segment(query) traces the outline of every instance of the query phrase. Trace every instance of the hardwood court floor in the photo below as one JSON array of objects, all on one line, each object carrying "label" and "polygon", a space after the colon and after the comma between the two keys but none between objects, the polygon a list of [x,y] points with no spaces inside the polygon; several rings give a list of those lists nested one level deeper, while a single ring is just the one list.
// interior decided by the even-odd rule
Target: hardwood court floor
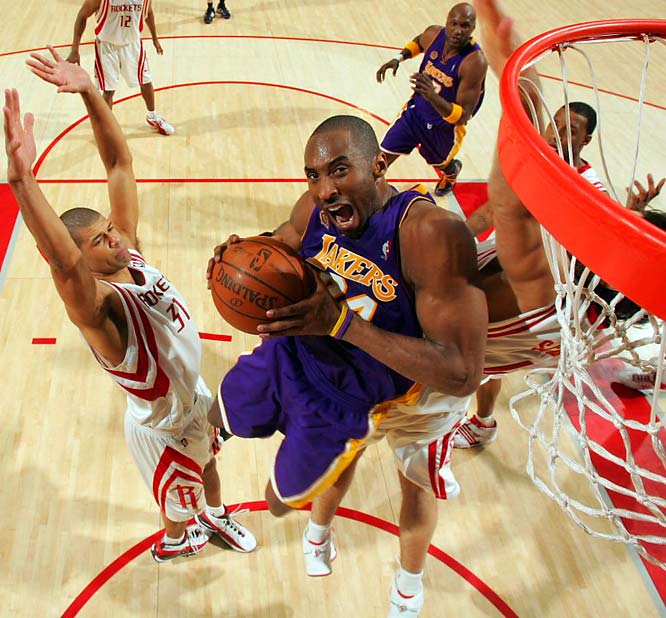
[{"label": "hardwood court floor", "polygon": [[[336,525],[339,554],[332,577],[312,581],[304,575],[300,547],[305,512],[277,521],[260,509],[240,517],[258,536],[259,550],[245,556],[210,545],[200,556],[157,566],[146,551],[124,554],[162,527],[154,504],[131,463],[122,435],[123,395],[95,365],[80,336],[68,322],[44,264],[20,221],[0,281],[0,391],[3,395],[0,455],[3,541],[0,550],[0,616],[61,616],[75,598],[80,602],[66,615],[130,617],[238,616],[243,618],[384,616],[398,547],[393,531],[399,510],[399,490],[389,451],[383,444],[368,451]],[[143,126],[143,102],[136,97],[118,103],[114,109],[129,139],[140,184],[142,251],[184,292],[201,332],[232,336],[232,341],[204,341],[203,373],[211,388],[255,338],[232,331],[218,318],[205,286],[203,269],[213,246],[233,232],[246,236],[278,225],[304,188],[301,151],[310,132],[325,116],[353,112],[369,120],[381,136],[409,93],[407,74],[418,65],[403,65],[397,77],[380,86],[373,81],[376,68],[429,23],[443,23],[448,5],[334,0],[228,2],[233,18],[202,24],[203,3],[156,1],[154,8],[165,54],[158,58],[147,41],[159,108],[176,127],[175,135],[164,139]],[[454,469],[464,491],[459,499],[439,506],[440,519],[425,577],[426,605],[421,617],[482,616],[640,618],[665,615],[635,558],[622,546],[588,537],[534,487],[525,474],[526,438],[507,413],[508,396],[522,387],[520,374],[506,380],[498,407],[500,438],[489,449],[456,453]],[[106,193],[89,126],[84,122],[61,135],[85,114],[81,101],[39,82],[23,67],[26,49],[69,44],[78,1],[4,3],[3,15],[12,32],[4,32],[0,60],[3,87],[19,87],[24,109],[37,115],[38,155],[45,155],[38,172],[45,194],[58,211],[80,204],[106,210]],[[539,3],[511,0],[504,3],[526,37],[565,23],[607,18],[661,17],[663,6],[656,0],[627,4],[616,1]],[[224,498],[230,504],[260,501],[278,439],[249,441],[231,440],[219,456]],[[471,124],[462,155],[464,181],[487,178],[499,111],[496,79],[489,77],[485,105]],[[389,175],[398,183],[414,180],[433,181],[435,175],[416,154],[396,162]],[[635,95],[632,78],[618,61],[600,67],[616,93]],[[122,556],[116,574],[91,595],[79,595],[104,568]],[[662,154],[655,148],[641,161],[640,173],[666,174]],[[612,107],[610,136],[625,139],[624,110]],[[651,100],[664,104],[663,82],[648,93]],[[663,132],[665,113],[657,109],[650,121]],[[82,63],[92,67],[92,47],[82,46]],[[32,338],[56,339],[54,344],[36,345]],[[117,100],[137,93],[120,87]],[[442,206],[456,207],[455,201],[442,199]],[[90,23],[83,41],[91,41]]]}]

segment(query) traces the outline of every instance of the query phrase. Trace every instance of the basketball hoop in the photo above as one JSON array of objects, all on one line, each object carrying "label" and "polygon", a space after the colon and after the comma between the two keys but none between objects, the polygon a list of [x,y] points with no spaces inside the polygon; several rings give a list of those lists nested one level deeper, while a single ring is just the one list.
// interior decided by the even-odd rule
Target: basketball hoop
[{"label": "basketball hoop", "polygon": [[[552,150],[538,133],[522,107],[519,86],[520,72],[544,55],[580,42],[642,40],[643,36],[665,38],[666,34],[666,20],[629,20],[584,23],[553,30],[532,39],[517,49],[506,65],[500,84],[500,94],[503,111],[498,140],[499,161],[510,185],[543,227],[589,268],[648,311],[666,320],[666,296],[660,286],[645,286],[643,277],[646,272],[656,281],[666,281],[666,234],[602,193],[590,191],[589,184]],[[632,255],[632,264],[627,263],[627,253]]]},{"label": "basketball hoop", "polygon": [[[500,96],[503,110],[498,137],[498,157],[506,180],[541,225],[544,246],[555,282],[557,315],[561,330],[561,353],[557,368],[532,369],[526,376],[528,390],[511,398],[511,413],[529,434],[528,473],[537,486],[563,508],[572,520],[590,534],[627,543],[648,561],[666,569],[666,417],[662,412],[666,395],[666,295],[662,289],[666,278],[666,233],[595,188],[549,146],[541,135],[537,110],[529,117],[523,106],[524,80],[520,73],[555,55],[559,58],[564,92],[555,109],[568,105],[570,99],[567,64],[569,52],[582,53],[592,72],[592,64],[582,47],[589,43],[642,43],[645,49],[638,107],[638,128],[628,175],[622,186],[633,186],[639,149],[647,70],[652,44],[666,39],[666,20],[626,20],[577,24],[553,30],[532,39],[516,50],[507,63],[500,81]],[[642,406],[625,407],[618,394],[624,386],[615,386],[619,369],[628,368],[640,377],[651,376],[650,399],[641,398]],[[554,121],[543,91],[529,81],[548,117]],[[627,315],[620,310],[625,299],[632,299],[641,309]],[[582,491],[574,488],[573,477],[587,480]],[[599,91],[593,71],[592,78],[600,118]],[[609,285],[620,293],[601,293]],[[608,178],[603,148],[600,143],[603,166]],[[666,174],[666,159],[663,169],[653,170],[660,175]]]}]

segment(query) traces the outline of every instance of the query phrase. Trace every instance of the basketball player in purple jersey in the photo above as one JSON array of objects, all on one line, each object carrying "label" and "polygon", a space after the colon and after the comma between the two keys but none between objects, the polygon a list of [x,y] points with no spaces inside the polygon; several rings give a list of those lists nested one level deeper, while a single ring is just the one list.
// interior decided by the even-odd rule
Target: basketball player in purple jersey
[{"label": "basketball player in purple jersey", "polygon": [[[223,379],[209,417],[212,423],[242,437],[264,437],[279,431],[284,434],[265,493],[272,514],[280,515],[313,501],[312,516],[302,541],[308,575],[329,575],[335,552],[330,526],[336,508],[348,486],[358,457],[367,444],[386,435],[396,457],[403,496],[401,515],[401,567],[392,588],[390,616],[398,616],[405,606],[415,617],[423,604],[422,572],[437,518],[436,498],[454,497],[460,490],[450,470],[451,438],[479,381],[487,321],[485,296],[477,286],[476,255],[472,236],[458,217],[436,206],[430,196],[420,188],[399,193],[384,179],[388,164],[370,124],[355,116],[335,116],[322,123],[311,136],[305,149],[305,169],[309,188],[296,204],[290,218],[275,234],[324,271],[317,279],[317,291],[308,299],[281,309],[266,312],[271,322],[257,327],[263,341],[251,354],[242,356]],[[207,275],[228,245],[240,239],[235,235],[216,249]],[[426,384],[436,391],[428,401],[421,396]],[[417,415],[410,414],[416,402],[421,406]],[[428,414],[429,406],[437,406],[437,414]]]},{"label": "basketball player in purple jersey", "polygon": [[487,63],[482,50],[472,37],[476,22],[476,13],[469,3],[459,3],[450,10],[445,27],[433,25],[409,42],[397,56],[381,66],[375,75],[381,84],[388,69],[395,75],[401,62],[425,53],[418,72],[410,77],[414,93],[398,117],[389,128],[381,144],[389,165],[399,156],[409,154],[415,147],[419,147],[421,156],[442,176],[434,191],[437,196],[447,195],[453,188],[463,164],[454,157],[460,150],[466,131],[466,124],[477,112],[483,101]]},{"label": "basketball player in purple jersey", "polygon": [[[219,448],[217,431],[206,421],[212,395],[200,375],[201,341],[185,300],[172,283],[155,267],[148,265],[140,252],[137,234],[139,207],[131,154],[117,121],[83,68],[63,60],[51,46],[52,60],[33,53],[27,63],[38,77],[57,86],[59,92],[79,93],[88,112],[99,154],[107,174],[110,214],[108,219],[93,209],[75,207],[58,217],[41,191],[32,173],[36,152],[33,133],[34,117],[27,113],[22,125],[17,91],[5,90],[4,127],[8,166],[7,177],[28,228],[49,263],[53,280],[70,319],[79,329],[99,365],[123,390],[127,399],[124,427],[127,444],[136,466],[158,504],[165,526],[165,535],[150,548],[157,563],[199,552],[214,532],[232,548],[245,553],[256,548],[256,539],[228,513],[221,501],[220,484],[214,456]],[[194,516],[199,524],[187,525]]]}]

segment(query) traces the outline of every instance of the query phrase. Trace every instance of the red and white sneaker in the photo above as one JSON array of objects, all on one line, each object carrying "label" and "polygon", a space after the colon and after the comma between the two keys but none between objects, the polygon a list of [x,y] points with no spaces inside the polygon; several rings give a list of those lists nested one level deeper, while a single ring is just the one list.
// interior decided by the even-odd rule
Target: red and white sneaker
[{"label": "red and white sneaker", "polygon": [[482,423],[476,415],[465,420],[453,436],[453,444],[454,448],[471,448],[481,446],[492,443],[496,440],[498,428],[496,420],[493,420],[492,425],[488,426]]},{"label": "red and white sneaker", "polygon": [[146,121],[147,125],[154,129],[156,129],[160,134],[168,136],[173,134],[175,130],[173,126],[164,119],[159,113],[155,113],[149,112],[146,116]]},{"label": "red and white sneaker", "polygon": [[314,577],[329,576],[332,572],[331,564],[335,559],[337,554],[333,540],[333,533],[332,531],[326,539],[319,543],[310,541],[307,537],[307,526],[303,535],[302,545],[305,562],[305,569],[308,576]]},{"label": "red and white sneaker", "polygon": [[151,554],[155,561],[159,563],[165,562],[182,556],[185,557],[199,553],[209,541],[211,534],[196,524],[191,524],[186,529],[183,539],[178,544],[165,544],[163,539],[156,543],[151,548]]},{"label": "red and white sneaker", "polygon": [[196,516],[195,520],[206,530],[212,534],[215,533],[230,547],[235,550],[244,553],[248,553],[254,550],[257,545],[256,539],[252,533],[234,519],[234,516],[246,512],[246,510],[227,513],[222,517],[215,517],[205,510]]},{"label": "red and white sneaker", "polygon": [[423,586],[417,595],[409,596],[405,596],[398,590],[395,579],[394,580],[391,589],[390,603],[389,612],[387,618],[418,618],[420,612],[424,604],[424,595]]}]

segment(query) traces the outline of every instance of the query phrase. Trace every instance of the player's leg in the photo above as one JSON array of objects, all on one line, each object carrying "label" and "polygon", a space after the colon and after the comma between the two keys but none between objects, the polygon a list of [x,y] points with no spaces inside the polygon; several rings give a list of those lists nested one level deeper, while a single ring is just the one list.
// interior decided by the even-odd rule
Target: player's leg
[{"label": "player's leg", "polygon": [[410,154],[413,149],[419,145],[419,141],[413,130],[412,123],[412,117],[413,113],[409,108],[405,108],[389,127],[380,145],[381,150],[387,155],[388,166],[391,165],[399,156]]},{"label": "player's leg", "polygon": [[358,460],[364,451],[361,451],[335,482],[324,492],[313,499],[310,518],[303,534],[302,544],[305,561],[306,574],[310,576],[322,576],[329,575],[332,571],[331,564],[337,555],[331,526],[336,510],[346,494],[353,479]]},{"label": "player's leg", "polygon": [[221,16],[221,17],[225,19],[229,19],[231,16],[231,14],[227,8],[225,2],[225,0],[219,0],[217,7],[217,11]]},{"label": "player's leg", "polygon": [[230,547],[236,551],[249,552],[256,548],[257,542],[252,533],[234,518],[242,512],[229,510],[222,500],[220,480],[215,457],[223,443],[216,428],[209,423],[207,417],[213,399],[203,380],[200,379],[197,389],[197,399],[191,415],[191,419],[183,435],[191,451],[196,448],[197,458],[203,465],[202,479],[205,498],[205,506],[196,516],[197,522],[210,533],[214,533]]},{"label": "player's leg", "polygon": [[212,1],[207,3],[207,8],[204,15],[204,23],[209,24],[214,20],[215,16],[215,9]]},{"label": "player's leg", "polygon": [[391,588],[389,618],[410,616],[417,617],[424,604],[424,592],[422,580],[427,552],[437,525],[437,508],[435,496],[429,491],[410,481],[399,471],[398,473],[401,487],[402,499],[400,515],[400,564]]},{"label": "player's leg", "polygon": [[165,535],[150,548],[153,558],[158,562],[164,562],[182,556],[189,556],[203,550],[211,535],[197,524],[188,525],[188,521],[198,513],[205,505],[202,474],[202,467],[172,435],[143,425],[136,421],[128,408],[124,425],[126,441],[131,455],[147,487],[153,494],[158,504],[165,527]]},{"label": "player's leg", "polygon": [[118,48],[118,53],[120,60],[120,69],[124,80],[130,88],[139,87],[147,109],[146,124],[163,135],[170,135],[174,133],[174,127],[164,119],[162,115],[155,109],[155,98],[148,58],[141,39]]},{"label": "player's leg", "polygon": [[456,433],[454,439],[454,447],[459,448],[470,448],[492,443],[497,438],[497,423],[494,417],[495,404],[501,388],[501,379],[490,379],[479,387],[476,393],[476,413],[464,422]]},{"label": "player's leg", "polygon": [[452,443],[455,433],[463,420],[471,398],[451,397],[424,389],[417,403],[410,405],[396,404],[379,426],[385,431],[397,465],[402,495],[400,518],[400,565],[391,587],[389,617],[417,617],[424,603],[422,578],[426,555],[437,523],[437,499],[445,500],[456,497],[460,492],[460,487],[451,469]]},{"label": "player's leg", "polygon": [[211,533],[217,534],[228,546],[237,551],[245,553],[253,551],[257,545],[254,535],[245,527],[238,522],[235,518],[241,511],[232,511],[222,502],[220,480],[216,465],[216,461],[213,456],[205,466],[202,474],[206,504],[205,508],[196,517],[197,522],[205,529]]},{"label": "player's leg", "polygon": [[454,188],[462,168],[462,162],[454,157],[459,151],[466,133],[466,126],[454,126],[444,122],[440,127],[434,127],[429,131],[427,137],[423,135],[420,153],[427,162],[433,166],[440,177],[434,191],[436,196],[444,196],[451,192]]}]

